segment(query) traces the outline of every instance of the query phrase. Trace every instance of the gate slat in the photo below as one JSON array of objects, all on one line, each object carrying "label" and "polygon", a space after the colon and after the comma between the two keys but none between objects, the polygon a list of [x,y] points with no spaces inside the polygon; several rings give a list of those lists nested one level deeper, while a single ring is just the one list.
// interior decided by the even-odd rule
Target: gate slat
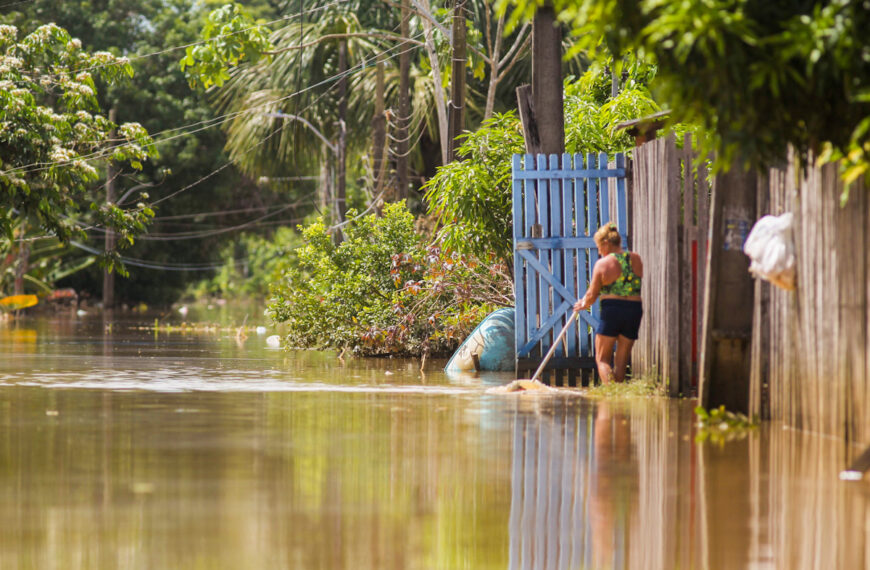
[{"label": "gate slat", "polygon": [[[555,237],[565,235],[561,225],[562,219],[562,180],[552,178],[549,182],[549,226],[548,237]],[[559,283],[563,283],[563,251],[560,247],[550,251],[551,265],[551,273]],[[560,297],[563,302],[569,302],[572,295],[566,296],[553,291],[550,309],[557,315],[556,306],[560,304]],[[559,156],[554,154],[549,156],[549,170],[558,170],[560,166]],[[567,315],[557,319],[557,330],[561,331],[567,321]],[[563,348],[556,346],[555,356],[565,355]],[[557,373],[553,384],[561,384],[561,374]],[[556,344],[558,335],[554,332],[552,342]]]},{"label": "gate slat", "polygon": [[[519,256],[514,256],[515,315],[515,346],[520,346],[524,340],[526,331],[526,317],[527,313],[524,309],[524,305],[527,291],[523,273],[523,263]],[[512,193],[513,229],[513,245],[516,252],[517,243],[523,235],[523,189],[524,183],[514,175],[522,170],[522,155],[514,155],[512,159],[513,189]]]},{"label": "gate slat", "polygon": [[[574,212],[574,183],[576,179],[572,177],[562,181],[562,236],[574,236],[574,230],[572,223]],[[574,271],[576,256],[576,249],[566,248],[564,252],[564,269],[565,273],[563,282],[570,285],[575,282]],[[566,334],[566,357],[577,357],[577,324],[573,318]],[[562,155],[562,169],[571,170],[572,166],[571,155],[566,153]],[[574,376],[569,374],[569,384],[573,384]]]},{"label": "gate slat", "polygon": [[[601,192],[600,181],[596,178],[590,178],[587,182],[587,231],[589,235],[593,235],[599,226],[598,205],[599,197]],[[594,266],[599,257],[597,248],[590,248],[589,253],[589,258],[586,288],[591,281]],[[588,152],[587,157],[587,166],[593,168],[598,165],[597,155]],[[592,314],[597,318],[599,314],[599,303],[597,300],[592,308]],[[592,343],[592,348],[594,351],[594,343]],[[594,333],[590,336],[594,339]]]},{"label": "gate slat", "polygon": [[[533,272],[527,269],[525,273],[526,285],[525,297],[522,301],[524,310],[527,316],[525,320],[526,329],[524,338],[529,338],[538,324],[536,319],[537,311],[537,281]],[[525,236],[532,236],[532,226],[537,223],[537,217],[535,213],[537,208],[536,199],[536,181],[525,179],[524,184],[523,200],[525,215],[523,226]],[[530,154],[526,154],[524,164],[525,170],[536,170],[535,158]],[[520,346],[519,342],[516,346]]]},{"label": "gate slat", "polygon": [[[616,179],[616,187],[617,195],[616,199],[617,209],[617,215],[616,213],[618,227],[624,244],[627,248],[628,221],[627,206],[627,200],[625,186],[625,178],[621,177]],[[616,165],[618,170],[621,169],[625,172],[625,157],[622,153],[616,155]]]},{"label": "gate slat", "polygon": [[[587,234],[585,221],[586,217],[585,199],[586,183],[581,177],[573,179],[574,191],[575,221],[575,236],[579,237]],[[576,248],[577,255],[576,288],[579,297],[580,293],[585,285],[589,259],[588,250]],[[588,326],[578,322],[579,342],[579,354],[586,355],[589,351],[589,343]],[[582,168],[584,164],[583,154],[574,154],[574,168]]]},{"label": "gate slat", "polygon": [[[543,327],[544,318],[550,311],[550,290],[547,285],[545,275],[547,271],[551,271],[551,256],[549,250],[537,250],[538,259],[544,267],[544,271],[538,268],[538,277],[539,281],[538,298],[540,328]],[[537,203],[538,207],[538,222],[541,227],[541,236],[549,236],[549,186],[547,179],[538,179]],[[547,171],[547,155],[537,155],[537,171]],[[551,344],[550,339],[546,335],[541,339],[540,348],[540,354],[544,356]]]},{"label": "gate slat", "polygon": [[[598,183],[601,190],[598,196],[598,199],[600,203],[600,213],[601,213],[599,226],[604,224],[612,220],[610,209],[609,197],[605,194],[608,192],[607,178],[598,178]],[[606,165],[608,158],[606,153],[599,153],[598,158],[598,165]],[[590,233],[594,230],[590,229]]]}]

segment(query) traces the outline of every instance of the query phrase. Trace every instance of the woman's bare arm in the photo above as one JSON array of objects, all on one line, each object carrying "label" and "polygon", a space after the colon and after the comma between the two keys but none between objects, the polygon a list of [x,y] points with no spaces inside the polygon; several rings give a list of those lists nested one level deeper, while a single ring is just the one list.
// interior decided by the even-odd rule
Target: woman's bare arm
[{"label": "woman's bare arm", "polygon": [[597,262],[593,270],[593,275],[589,286],[585,294],[574,306],[575,311],[579,311],[587,309],[592,306],[596,300],[603,284],[603,263]]}]

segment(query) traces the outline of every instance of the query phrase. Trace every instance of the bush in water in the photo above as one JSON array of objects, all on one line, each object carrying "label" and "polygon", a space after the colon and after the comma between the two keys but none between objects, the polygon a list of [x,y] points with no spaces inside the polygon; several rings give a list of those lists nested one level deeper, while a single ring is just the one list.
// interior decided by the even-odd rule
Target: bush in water
[{"label": "bush in water", "polygon": [[285,346],[348,349],[362,355],[395,354],[448,354],[494,308],[512,303],[510,278],[504,266],[491,260],[482,261],[442,250],[438,245],[427,245],[423,236],[416,231],[414,217],[401,202],[386,205],[381,216],[373,214],[356,218],[356,212],[347,213],[352,222],[345,227],[346,240],[336,246],[322,219],[302,229],[304,245],[295,251],[296,260],[273,288],[273,295],[266,314],[277,323],[283,323],[287,330]]}]

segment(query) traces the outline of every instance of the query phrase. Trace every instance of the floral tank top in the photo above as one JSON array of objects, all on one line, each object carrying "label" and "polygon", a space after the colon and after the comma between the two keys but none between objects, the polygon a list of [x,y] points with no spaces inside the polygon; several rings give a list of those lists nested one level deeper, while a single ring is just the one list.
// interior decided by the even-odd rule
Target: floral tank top
[{"label": "floral tank top", "polygon": [[600,294],[605,295],[612,295],[624,297],[633,296],[639,296],[641,289],[641,278],[632,270],[631,263],[630,252],[625,252],[619,253],[612,253],[619,263],[622,271],[620,277],[612,283],[601,287]]}]

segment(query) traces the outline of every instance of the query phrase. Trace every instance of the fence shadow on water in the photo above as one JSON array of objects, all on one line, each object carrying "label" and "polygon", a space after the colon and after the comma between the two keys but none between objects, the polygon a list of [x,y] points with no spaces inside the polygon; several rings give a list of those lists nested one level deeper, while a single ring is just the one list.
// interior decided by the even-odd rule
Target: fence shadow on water
[{"label": "fence shadow on water", "polygon": [[820,437],[772,425],[752,432],[745,438],[724,443],[694,442],[694,417],[685,402],[645,402],[635,403],[587,403],[586,413],[556,409],[516,412],[513,425],[512,498],[509,525],[509,569],[656,569],[695,568],[707,570],[745,568],[870,568],[864,533],[868,515],[865,488],[840,482],[836,473],[844,458],[844,448]]}]

